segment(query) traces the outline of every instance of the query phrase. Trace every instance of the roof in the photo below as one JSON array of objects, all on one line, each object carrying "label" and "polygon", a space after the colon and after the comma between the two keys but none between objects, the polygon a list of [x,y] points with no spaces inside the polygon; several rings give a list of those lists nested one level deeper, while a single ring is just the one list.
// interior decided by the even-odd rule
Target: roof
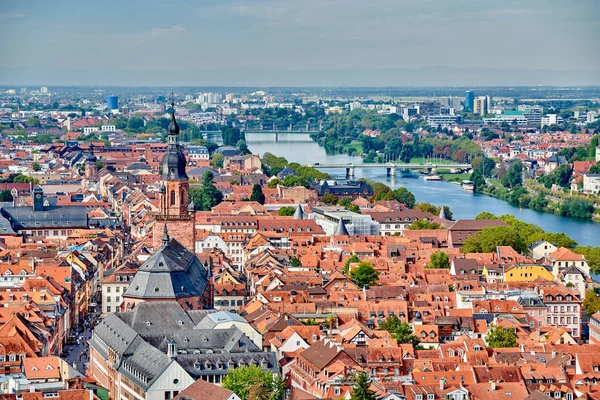
[{"label": "roof", "polygon": [[239,397],[229,390],[208,382],[199,379],[192,384],[173,399],[174,400],[203,400],[205,399],[218,400],[239,399]]},{"label": "roof", "polygon": [[[12,225],[15,230],[52,228],[50,229],[67,228],[71,229],[80,228],[88,228],[87,206],[45,206],[42,211],[34,211],[32,207],[16,207],[11,206],[2,208],[1,212],[3,217],[12,220]],[[2,228],[2,223],[0,223],[0,228]]]},{"label": "roof", "polygon": [[197,257],[175,239],[171,239],[168,243],[164,245],[148,258],[138,270],[123,296],[135,298],[177,298],[201,296],[208,285],[207,270]]}]

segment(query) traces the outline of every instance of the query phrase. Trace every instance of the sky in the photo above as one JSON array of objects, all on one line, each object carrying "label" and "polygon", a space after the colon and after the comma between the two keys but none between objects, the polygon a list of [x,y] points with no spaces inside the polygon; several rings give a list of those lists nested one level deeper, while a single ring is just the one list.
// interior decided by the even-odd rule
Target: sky
[{"label": "sky", "polygon": [[0,85],[217,86],[507,86],[530,85],[600,85],[600,0],[222,0],[0,0]]}]

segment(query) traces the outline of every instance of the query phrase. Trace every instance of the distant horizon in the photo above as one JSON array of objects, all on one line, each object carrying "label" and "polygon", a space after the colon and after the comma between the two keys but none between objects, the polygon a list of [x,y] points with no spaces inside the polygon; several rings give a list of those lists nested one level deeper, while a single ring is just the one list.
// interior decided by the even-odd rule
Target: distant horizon
[{"label": "distant horizon", "polygon": [[104,86],[326,87],[481,86],[600,86],[600,8],[597,0],[542,0],[487,2],[472,0],[422,0],[418,2],[406,0],[342,1],[304,0],[300,2],[273,0],[221,0],[150,2],[144,0],[89,2],[73,0],[0,1],[0,49],[4,57],[0,61],[0,84],[75,86],[83,85]]}]

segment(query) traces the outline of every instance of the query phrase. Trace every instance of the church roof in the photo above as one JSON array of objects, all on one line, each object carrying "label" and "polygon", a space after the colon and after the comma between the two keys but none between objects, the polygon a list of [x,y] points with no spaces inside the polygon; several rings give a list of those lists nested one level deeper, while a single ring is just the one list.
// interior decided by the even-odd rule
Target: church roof
[{"label": "church roof", "polygon": [[146,260],[139,269],[131,283],[124,294],[124,297],[161,299],[166,298],[177,298],[201,296],[208,285],[207,271],[198,258],[175,239],[171,239]]}]

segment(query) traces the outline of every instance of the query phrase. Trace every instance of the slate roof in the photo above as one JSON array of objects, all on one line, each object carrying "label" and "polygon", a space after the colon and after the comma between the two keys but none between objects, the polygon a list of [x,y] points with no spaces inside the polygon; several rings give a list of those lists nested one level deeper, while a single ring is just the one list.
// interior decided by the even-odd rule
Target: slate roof
[{"label": "slate roof", "polygon": [[32,207],[16,207],[10,206],[8,207],[2,207],[1,212],[2,216],[10,221],[13,230],[38,229],[42,229],[46,228],[50,229],[69,228],[67,229],[88,228],[87,207],[83,206],[45,206],[43,211],[34,211]]},{"label": "slate roof", "polygon": [[133,298],[148,298],[155,299],[197,297],[203,294],[208,285],[207,270],[196,256],[173,238],[168,244],[164,245],[148,258],[138,270],[123,296]]},{"label": "slate roof", "polygon": [[[185,311],[177,302],[144,302],[136,305],[134,311],[108,314],[94,329],[90,344],[102,357],[108,358],[109,348],[117,354],[114,368],[146,390],[167,368],[171,362],[176,362],[192,376],[196,378],[203,375],[224,375],[231,368],[252,364],[260,365],[265,370],[277,372],[277,361],[274,353],[261,351],[237,326],[226,329],[200,329],[196,326],[216,313],[215,319],[219,319],[218,315],[230,313],[210,311]],[[167,345],[169,341],[175,342],[177,350],[176,358],[172,361],[167,355]],[[237,315],[230,315],[228,319],[237,320]]]}]

